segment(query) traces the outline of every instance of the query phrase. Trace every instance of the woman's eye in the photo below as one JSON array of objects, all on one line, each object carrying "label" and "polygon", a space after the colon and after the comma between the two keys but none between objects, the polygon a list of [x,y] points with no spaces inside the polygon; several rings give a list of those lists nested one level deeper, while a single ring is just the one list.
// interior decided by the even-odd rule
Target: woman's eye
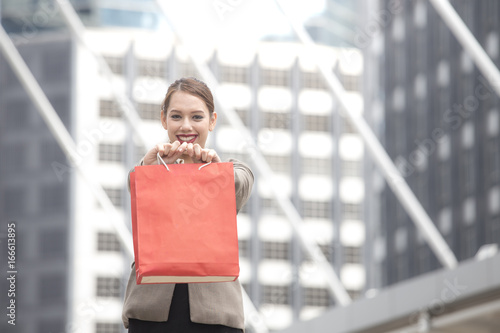
[{"label": "woman's eye", "polygon": [[174,119],[179,119],[182,117],[179,115],[171,115],[171,118]]},{"label": "woman's eye", "polygon": [[202,120],[204,117],[200,115],[197,115],[193,117],[195,120]]}]

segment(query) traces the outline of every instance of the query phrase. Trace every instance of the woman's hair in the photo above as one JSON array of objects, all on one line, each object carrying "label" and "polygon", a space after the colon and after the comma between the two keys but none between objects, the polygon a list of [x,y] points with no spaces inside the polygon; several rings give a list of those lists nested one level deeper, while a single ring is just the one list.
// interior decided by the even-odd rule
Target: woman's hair
[{"label": "woman's hair", "polygon": [[206,84],[202,81],[196,78],[192,77],[185,77],[177,80],[170,85],[168,89],[165,97],[162,103],[162,112],[166,113],[169,105],[170,100],[173,94],[177,91],[182,91],[190,94],[199,98],[203,100],[207,107],[209,111],[210,116],[212,116],[214,111],[214,105],[213,96],[210,90]]}]

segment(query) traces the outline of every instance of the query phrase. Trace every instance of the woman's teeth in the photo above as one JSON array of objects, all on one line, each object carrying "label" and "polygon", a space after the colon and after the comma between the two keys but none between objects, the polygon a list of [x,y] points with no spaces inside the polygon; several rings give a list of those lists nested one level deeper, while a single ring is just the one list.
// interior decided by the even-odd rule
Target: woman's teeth
[{"label": "woman's teeth", "polygon": [[196,138],[196,136],[178,136],[178,139],[181,141],[185,142],[189,142]]}]

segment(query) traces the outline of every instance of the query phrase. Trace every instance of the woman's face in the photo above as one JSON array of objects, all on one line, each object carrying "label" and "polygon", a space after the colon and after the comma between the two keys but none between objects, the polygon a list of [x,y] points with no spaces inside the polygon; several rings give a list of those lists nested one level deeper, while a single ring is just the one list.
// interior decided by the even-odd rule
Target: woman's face
[{"label": "woman's face", "polygon": [[176,91],[171,97],[166,111],[162,112],[161,118],[163,127],[168,131],[170,142],[179,141],[181,144],[185,142],[199,145],[204,149],[209,132],[214,129],[216,122],[217,115],[214,111],[211,117],[209,111],[204,101],[198,97],[182,91]]}]

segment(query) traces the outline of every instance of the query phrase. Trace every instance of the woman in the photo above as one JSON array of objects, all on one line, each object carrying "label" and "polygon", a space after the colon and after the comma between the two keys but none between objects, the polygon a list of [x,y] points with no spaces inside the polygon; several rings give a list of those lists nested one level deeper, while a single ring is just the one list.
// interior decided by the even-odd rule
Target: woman
[{"label": "woman", "polygon": [[[125,297],[122,317],[125,327],[129,329],[129,333],[168,332],[221,332],[228,333],[243,332],[244,320],[241,286],[239,281],[216,283],[168,284],[136,285],[135,268],[133,263]],[[214,129],[217,119],[217,114],[214,110],[213,96],[206,84],[194,78],[183,78],[176,81],[169,87],[161,108],[161,122],[169,137],[169,143],[158,144],[145,155],[140,165],[157,164],[157,154],[159,153],[165,163],[216,163],[221,161],[216,152],[205,147],[208,133]],[[254,179],[251,170],[244,164],[236,160],[230,160],[234,166],[236,203],[237,211],[244,205],[250,194]]]}]

